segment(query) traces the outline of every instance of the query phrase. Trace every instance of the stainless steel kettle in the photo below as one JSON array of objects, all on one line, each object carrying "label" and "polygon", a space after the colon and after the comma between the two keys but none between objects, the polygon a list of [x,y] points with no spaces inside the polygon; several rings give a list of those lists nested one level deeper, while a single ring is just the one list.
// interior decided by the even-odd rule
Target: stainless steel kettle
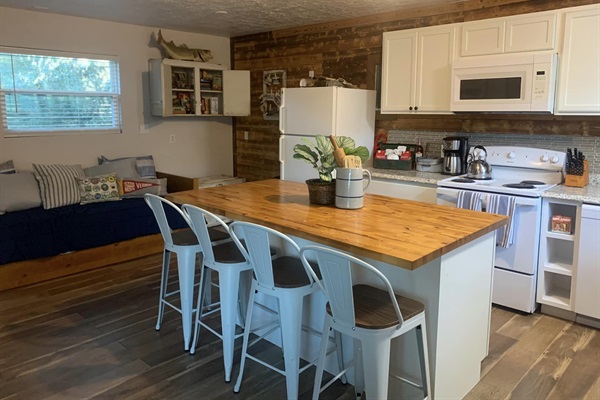
[{"label": "stainless steel kettle", "polygon": [[[474,147],[472,151],[469,155],[467,171],[467,178],[482,180],[487,180],[492,179],[492,169],[491,165],[486,162],[487,152],[483,146],[479,145]],[[481,149],[483,152],[483,157],[480,152],[476,160],[474,155],[476,149]]]}]

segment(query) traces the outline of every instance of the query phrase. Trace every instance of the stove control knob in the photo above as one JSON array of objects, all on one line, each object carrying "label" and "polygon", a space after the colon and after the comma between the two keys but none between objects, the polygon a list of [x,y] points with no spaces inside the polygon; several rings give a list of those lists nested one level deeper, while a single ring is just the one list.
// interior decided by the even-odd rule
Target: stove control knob
[{"label": "stove control knob", "polygon": [[508,159],[514,159],[516,157],[516,153],[511,151],[511,153],[510,151],[507,155]]},{"label": "stove control knob", "polygon": [[550,162],[554,164],[557,163],[558,163],[559,159],[559,157],[557,156],[553,156],[550,158]]},{"label": "stove control knob", "polygon": [[543,154],[540,158],[540,161],[545,162],[547,162],[549,160],[548,156],[544,154],[544,156]]}]

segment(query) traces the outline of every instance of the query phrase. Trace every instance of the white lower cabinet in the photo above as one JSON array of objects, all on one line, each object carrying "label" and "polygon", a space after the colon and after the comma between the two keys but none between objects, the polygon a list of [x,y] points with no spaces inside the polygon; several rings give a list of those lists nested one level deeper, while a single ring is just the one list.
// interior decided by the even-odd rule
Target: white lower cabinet
[{"label": "white lower cabinet", "polygon": [[424,184],[422,183],[380,179],[373,179],[366,191],[368,193],[381,195],[409,200],[419,201],[434,204],[436,203],[436,185]]},{"label": "white lower cabinet", "polygon": [[[567,311],[569,314],[555,314],[581,322],[594,325],[600,324],[600,206],[585,204],[575,201],[552,199],[544,199],[543,208],[538,277],[537,300],[541,304],[544,313],[544,305]],[[564,228],[564,222],[552,221],[553,215],[571,218],[570,227],[565,233],[556,231]]]},{"label": "white lower cabinet", "polygon": [[[542,220],[538,276],[537,301],[542,304],[569,311],[573,311],[574,278],[577,267],[577,252],[579,236],[579,227],[580,203],[576,202],[551,199],[544,199],[542,209]],[[570,229],[567,222],[553,223],[553,218],[558,216],[570,218]],[[559,229],[568,230],[560,233]]]},{"label": "white lower cabinet", "polygon": [[580,227],[580,234],[581,238],[579,242],[578,262],[576,278],[575,293],[575,313],[595,318],[600,319],[600,206],[583,204],[582,209]]}]

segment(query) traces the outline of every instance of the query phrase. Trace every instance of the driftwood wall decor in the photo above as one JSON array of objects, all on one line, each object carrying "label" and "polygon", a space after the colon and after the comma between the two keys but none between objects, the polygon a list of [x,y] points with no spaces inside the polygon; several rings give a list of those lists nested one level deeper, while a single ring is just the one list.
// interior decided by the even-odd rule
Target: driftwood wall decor
[{"label": "driftwood wall decor", "polygon": [[[395,12],[297,28],[232,38],[232,69],[251,70],[252,111],[250,116],[235,119],[234,130],[235,174],[250,180],[256,180],[277,177],[279,173],[278,150],[279,131],[277,121],[264,120],[259,98],[263,91],[263,70],[285,69],[287,73],[287,87],[298,87],[301,79],[307,77],[311,69],[318,76],[340,77],[362,88],[375,89],[377,65],[381,64],[382,38],[383,32],[537,12],[596,3],[597,0],[474,0],[400,12]],[[559,135],[600,136],[600,117],[537,115],[513,115],[509,118],[502,116],[469,114],[471,115],[377,115],[376,128],[449,132],[484,132]],[[249,133],[246,141],[244,131]]]}]

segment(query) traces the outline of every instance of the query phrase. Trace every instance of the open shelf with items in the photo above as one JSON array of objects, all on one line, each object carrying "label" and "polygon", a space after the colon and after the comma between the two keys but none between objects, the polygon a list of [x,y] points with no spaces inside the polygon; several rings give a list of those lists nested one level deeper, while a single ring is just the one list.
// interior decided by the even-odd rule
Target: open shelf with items
[{"label": "open shelf with items", "polygon": [[577,272],[577,250],[579,246],[579,228],[578,223],[580,216],[581,203],[572,201],[555,199],[544,199],[542,209],[542,226],[540,242],[540,251],[538,269],[537,301],[542,304],[573,312],[574,308],[575,277]]},{"label": "open shelf with items", "polygon": [[169,59],[154,59],[149,61],[151,108],[152,115],[167,117],[192,117],[245,116],[250,114],[250,76],[249,71],[236,71],[226,70],[224,66],[215,64]]}]

